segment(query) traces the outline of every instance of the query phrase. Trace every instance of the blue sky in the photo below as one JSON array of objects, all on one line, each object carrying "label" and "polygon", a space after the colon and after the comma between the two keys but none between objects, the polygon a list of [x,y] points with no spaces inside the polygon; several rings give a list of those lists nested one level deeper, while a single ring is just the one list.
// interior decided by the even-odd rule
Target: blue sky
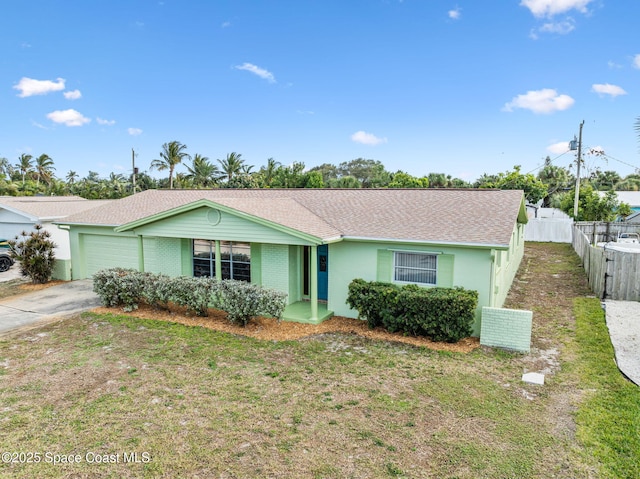
[{"label": "blue sky", "polygon": [[586,168],[618,171],[623,177],[640,167],[639,141],[633,125],[640,112],[640,35],[637,28],[640,2],[605,0],[319,0],[181,0],[113,0],[2,2],[3,31],[0,35],[0,155],[15,163],[21,153],[50,155],[60,178],[72,169],[84,177],[90,169],[105,177],[111,172],[130,174],[132,148],[137,152],[136,166],[145,171],[164,144],[175,139],[187,145],[189,154],[200,153],[214,161],[235,150],[258,169],[270,156],[285,165],[298,161],[309,167],[361,158],[380,160],[390,171],[402,170],[417,176],[439,171],[471,181],[486,173],[506,171],[517,165],[535,173],[548,154],[559,166],[568,166],[576,159],[567,146],[584,119],[583,148],[603,150],[606,156],[586,155]]}]

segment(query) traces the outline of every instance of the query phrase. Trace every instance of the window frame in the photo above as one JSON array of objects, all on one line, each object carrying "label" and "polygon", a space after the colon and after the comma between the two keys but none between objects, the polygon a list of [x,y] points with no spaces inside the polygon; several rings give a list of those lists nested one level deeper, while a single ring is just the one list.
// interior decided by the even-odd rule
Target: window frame
[{"label": "window frame", "polygon": [[[422,286],[437,286],[438,282],[438,257],[441,253],[426,251],[417,251],[393,250],[392,279],[394,283],[407,284],[414,284]],[[402,265],[398,265],[398,254],[411,255],[426,257],[434,261],[434,266],[431,268]],[[409,281],[398,279],[398,273],[399,269],[405,270],[409,270],[433,276],[434,282]]]},{"label": "window frame", "polygon": [[[196,274],[196,260],[202,262],[208,262],[209,274],[200,274],[199,277],[209,277],[216,278],[216,243],[220,244],[220,262],[221,270],[220,275],[223,280],[233,279],[241,281],[251,282],[251,243],[247,242],[226,241],[201,239],[192,239],[192,264],[194,277]],[[200,252],[200,254],[208,253],[208,256],[196,256],[196,242],[209,244],[208,252],[204,251]],[[241,255],[248,258],[248,261],[241,261],[236,257]],[[234,251],[234,245],[239,248]],[[202,264],[203,270],[206,266]]]}]

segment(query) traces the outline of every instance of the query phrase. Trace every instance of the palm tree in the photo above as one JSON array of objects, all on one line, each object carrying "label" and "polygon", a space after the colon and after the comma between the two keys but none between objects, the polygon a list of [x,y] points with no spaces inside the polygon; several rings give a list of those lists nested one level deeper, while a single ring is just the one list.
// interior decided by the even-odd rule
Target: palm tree
[{"label": "palm tree", "polygon": [[538,173],[537,178],[543,182],[547,187],[547,194],[543,199],[543,207],[551,207],[553,203],[551,198],[555,195],[569,188],[574,181],[566,168],[554,165],[551,162],[551,158],[547,155],[544,166]]},{"label": "palm tree", "polygon": [[263,185],[267,187],[270,187],[274,179],[275,179],[276,173],[281,164],[272,158],[268,158],[266,167],[261,167],[259,174],[261,176]]},{"label": "palm tree", "polygon": [[209,158],[196,153],[193,158],[191,166],[186,166],[188,172],[185,178],[191,181],[192,185],[197,188],[200,187],[209,187],[215,185],[220,176],[220,172],[217,166],[209,161]]},{"label": "palm tree", "polygon": [[21,173],[22,181],[23,187],[25,182],[25,176],[29,173],[33,171],[33,159],[32,155],[24,154],[23,152],[20,156],[16,165],[16,169]]},{"label": "palm tree", "polygon": [[426,176],[429,181],[429,188],[444,188],[449,186],[449,178],[443,173],[430,173]]},{"label": "palm tree", "polygon": [[187,146],[177,141],[171,141],[171,142],[163,144],[159,159],[155,159],[151,162],[150,169],[156,169],[159,171],[169,170],[169,186],[171,190],[173,187],[173,179],[175,167],[185,158],[190,158],[190,154],[186,153]]},{"label": "palm tree", "polygon": [[216,160],[220,163],[222,172],[226,175],[227,181],[231,181],[233,177],[243,171],[244,160],[241,158],[241,154],[234,152],[228,154],[224,160]]},{"label": "palm tree", "polygon": [[5,178],[8,174],[9,176],[10,169],[11,167],[7,158],[1,157],[0,160],[0,178]]},{"label": "palm tree", "polygon": [[640,191],[640,174],[629,174],[615,185],[615,190],[622,191]]},{"label": "palm tree", "polygon": [[126,196],[126,192],[127,182],[126,178],[121,174],[117,174],[112,172],[107,182],[109,189],[109,198],[114,199],[118,199]]},{"label": "palm tree", "polygon": [[50,183],[53,176],[52,171],[56,169],[53,167],[54,161],[46,154],[41,154],[36,160],[35,168],[36,172],[37,184],[39,185],[41,179],[48,185]]},{"label": "palm tree", "polygon": [[79,178],[79,176],[76,171],[71,170],[67,173],[66,178],[67,184],[72,185],[76,182],[75,181]]}]

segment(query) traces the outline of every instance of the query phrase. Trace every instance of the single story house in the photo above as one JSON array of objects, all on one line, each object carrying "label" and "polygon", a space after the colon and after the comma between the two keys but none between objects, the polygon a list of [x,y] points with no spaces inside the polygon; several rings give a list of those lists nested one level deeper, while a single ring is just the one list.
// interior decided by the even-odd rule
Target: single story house
[{"label": "single story house", "polygon": [[635,211],[624,219],[626,223],[635,224],[640,224],[640,210],[636,211]]},{"label": "single story house", "polygon": [[28,233],[34,231],[35,224],[40,224],[51,234],[51,238],[56,245],[55,253],[56,261],[53,277],[56,279],[71,280],[71,255],[68,231],[60,229],[52,223],[68,216],[103,205],[113,200],[89,200],[76,196],[0,196],[0,238],[11,240],[18,236],[24,231]]},{"label": "single story house", "polygon": [[57,222],[70,235],[73,279],[89,278],[100,269],[118,266],[176,276],[209,276],[244,280],[286,292],[289,304],[282,319],[316,324],[333,315],[356,317],[357,313],[346,305],[349,282],[355,278],[425,286],[461,287],[479,291],[479,304],[474,332],[479,335],[481,306],[502,306],[523,255],[524,247],[524,228],[527,218],[522,190],[454,189],[215,189],[211,190],[149,190],[66,218]]}]

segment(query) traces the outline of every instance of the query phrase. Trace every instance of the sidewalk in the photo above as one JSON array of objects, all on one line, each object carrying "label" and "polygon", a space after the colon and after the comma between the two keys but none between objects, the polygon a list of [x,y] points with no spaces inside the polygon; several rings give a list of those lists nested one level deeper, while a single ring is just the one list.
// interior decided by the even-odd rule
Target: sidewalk
[{"label": "sidewalk", "polygon": [[640,385],[640,302],[627,301],[605,300],[606,322],[615,352],[615,359],[619,369],[635,384]]}]

